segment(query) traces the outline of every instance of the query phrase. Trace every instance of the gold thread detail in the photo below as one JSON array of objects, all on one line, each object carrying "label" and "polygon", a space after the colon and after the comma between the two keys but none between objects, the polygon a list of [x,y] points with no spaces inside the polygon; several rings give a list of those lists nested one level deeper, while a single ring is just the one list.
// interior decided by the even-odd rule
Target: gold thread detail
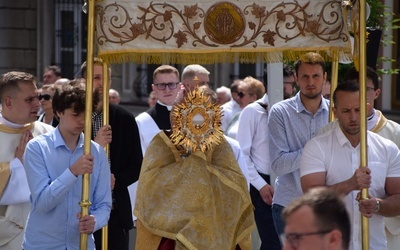
[{"label": "gold thread detail", "polygon": [[218,145],[223,137],[221,126],[221,111],[220,107],[221,106],[209,100],[211,99],[196,87],[193,91],[189,92],[182,102],[179,103],[174,106],[171,112],[172,116],[171,120],[172,124],[172,133],[170,137],[174,145],[178,147],[182,146],[188,154],[197,150],[203,151],[203,153],[211,149],[214,145]]}]

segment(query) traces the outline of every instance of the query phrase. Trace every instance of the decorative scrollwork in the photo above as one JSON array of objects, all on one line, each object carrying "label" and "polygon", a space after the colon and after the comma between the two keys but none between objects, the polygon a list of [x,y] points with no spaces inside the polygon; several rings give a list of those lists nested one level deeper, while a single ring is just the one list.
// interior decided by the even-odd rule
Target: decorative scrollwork
[{"label": "decorative scrollwork", "polygon": [[136,11],[132,13],[127,7],[117,2],[105,5],[97,4],[97,9],[100,31],[97,40],[100,45],[106,43],[125,44],[140,38],[145,41],[151,40],[160,44],[175,44],[175,48],[189,47],[201,45],[207,47],[219,47],[227,45],[232,48],[245,47],[251,47],[255,48],[259,46],[260,41],[269,46],[273,47],[277,46],[277,40],[281,43],[287,43],[302,36],[312,36],[328,43],[335,40],[348,41],[344,20],[340,19],[341,1],[333,0],[329,1],[322,1],[318,6],[320,11],[310,10],[310,1],[301,4],[297,1],[284,1],[273,6],[265,6],[254,3],[239,7],[237,2],[220,1],[204,9],[201,4],[185,5],[175,5],[166,2],[160,3],[154,2],[137,6]]}]

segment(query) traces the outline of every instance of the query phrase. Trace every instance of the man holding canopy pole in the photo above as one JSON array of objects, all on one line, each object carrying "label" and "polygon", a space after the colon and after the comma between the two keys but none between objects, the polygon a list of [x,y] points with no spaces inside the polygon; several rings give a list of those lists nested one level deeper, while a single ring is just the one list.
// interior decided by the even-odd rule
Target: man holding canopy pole
[{"label": "man holding canopy pole", "polygon": [[[133,228],[132,212],[132,208],[127,187],[138,180],[141,164],[143,159],[137,123],[132,113],[122,106],[109,104],[109,124],[103,124],[103,105],[101,96],[105,90],[108,94],[108,89],[103,89],[102,83],[103,79],[103,63],[99,58],[94,58],[93,81],[93,88],[94,100],[100,100],[98,105],[93,109],[92,118],[92,138],[97,142],[104,147],[106,144],[110,144],[110,155],[109,155],[111,171],[115,178],[115,185],[112,192],[113,196],[113,204],[108,225],[108,249],[116,249],[121,250],[128,249],[129,245],[129,230]],[[99,229],[95,234],[96,249],[101,249],[101,232]],[[87,64],[84,62],[81,67],[82,78],[86,77]]]},{"label": "man holding canopy pole", "polygon": [[[379,77],[375,70],[370,67],[367,67],[367,79],[365,83],[368,106],[366,111],[367,119],[367,129],[378,134],[383,137],[392,141],[400,148],[400,124],[386,118],[382,113],[382,112],[374,108],[375,99],[379,97],[381,90],[379,87]],[[386,234],[388,246],[388,250],[393,250],[398,249],[400,238],[400,217],[384,218],[386,229]],[[359,72],[352,66],[346,74],[344,79],[359,82]],[[327,125],[319,131],[319,135],[331,129],[337,124],[337,119]]]},{"label": "man holding canopy pole", "polygon": [[[351,80],[338,85],[333,95],[334,106],[333,110],[338,122],[332,129],[310,140],[304,148],[300,163],[301,183],[304,192],[315,186],[328,186],[344,197],[345,203],[351,219],[352,229],[352,237],[350,249],[361,249],[361,214],[369,218],[370,242],[371,249],[386,249],[386,241],[383,217],[392,217],[400,214],[400,152],[398,148],[393,142],[382,137],[373,132],[367,131],[368,147],[368,166],[360,167],[360,116],[359,85]],[[359,190],[369,188],[369,199],[361,199]]]},{"label": "man holding canopy pole", "polygon": [[[30,192],[31,209],[27,221],[23,245],[23,249],[79,249],[79,234],[91,234],[96,230],[100,229],[107,224],[111,208],[110,171],[107,157],[103,148],[98,144],[92,141],[90,154],[83,154],[84,148],[84,133],[85,87],[80,83],[75,82],[73,86],[68,84],[57,87],[53,100],[54,111],[60,122],[54,131],[36,137],[27,144],[24,160]],[[91,204],[88,215],[82,215],[79,203],[82,187],[82,179],[84,174],[90,174],[90,190],[89,195]],[[90,235],[87,249],[94,249],[94,237]]]}]

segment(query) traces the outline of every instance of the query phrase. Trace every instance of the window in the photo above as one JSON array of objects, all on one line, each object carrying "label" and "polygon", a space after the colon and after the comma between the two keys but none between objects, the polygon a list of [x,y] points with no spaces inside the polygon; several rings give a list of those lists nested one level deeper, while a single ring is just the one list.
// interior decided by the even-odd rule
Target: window
[{"label": "window", "polygon": [[86,60],[87,35],[87,14],[83,13],[82,9],[83,1],[79,0],[56,0],[55,5],[55,27],[56,31],[55,46],[55,63],[60,66],[64,77],[72,79],[78,76],[81,63]]}]

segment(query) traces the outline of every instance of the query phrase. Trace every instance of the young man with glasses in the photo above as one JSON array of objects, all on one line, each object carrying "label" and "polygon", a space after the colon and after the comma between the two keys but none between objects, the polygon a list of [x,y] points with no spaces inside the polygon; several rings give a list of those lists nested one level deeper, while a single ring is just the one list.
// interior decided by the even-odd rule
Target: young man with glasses
[{"label": "young man with glasses", "polygon": [[308,192],[295,200],[283,210],[283,216],[286,224],[285,229],[285,233],[281,235],[281,238],[284,250],[296,249],[313,250],[321,249],[328,250],[348,250],[350,239],[350,220],[344,204],[340,197],[333,191],[326,188],[320,187],[312,189]]},{"label": "young man with glasses", "polygon": [[293,96],[295,93],[296,88],[295,87],[296,83],[294,77],[294,70],[290,65],[286,65],[286,63],[283,68],[283,98],[286,99],[293,97]]},{"label": "young man with glasses", "polygon": [[[153,76],[152,92],[158,99],[155,106],[140,114],[135,118],[138,125],[139,132],[142,151],[144,157],[148,146],[154,137],[162,130],[171,130],[170,116],[170,112],[177,98],[180,91],[183,91],[183,87],[179,80],[180,75],[178,70],[174,67],[169,65],[162,65],[155,69]],[[134,202],[136,199],[137,181],[130,188],[131,197]],[[134,221],[136,218],[134,215]]]},{"label": "young man with glasses", "polygon": [[[367,137],[368,145],[367,149],[368,161],[367,166],[360,166],[360,116],[359,85],[353,81],[348,81],[338,85],[333,95],[334,106],[333,111],[337,120],[336,125],[330,130],[311,139],[303,149],[300,164],[301,185],[304,192],[315,186],[327,186],[343,197],[352,225],[352,240],[350,249],[354,250],[361,249],[361,214],[369,219],[370,244],[371,249],[387,249],[387,245],[384,227],[384,217],[400,216],[400,152],[398,148],[393,142],[367,130]],[[360,189],[368,189],[368,199],[360,199]]]},{"label": "young man with glasses", "polygon": [[168,65],[163,65],[154,70],[153,79],[152,89],[156,94],[158,100],[155,106],[140,114],[136,118],[140,134],[140,138],[143,156],[144,155],[148,145],[156,134],[163,130],[171,130],[170,117],[170,112],[174,104],[181,89],[182,84],[180,83],[179,76],[179,72],[175,67]]}]

